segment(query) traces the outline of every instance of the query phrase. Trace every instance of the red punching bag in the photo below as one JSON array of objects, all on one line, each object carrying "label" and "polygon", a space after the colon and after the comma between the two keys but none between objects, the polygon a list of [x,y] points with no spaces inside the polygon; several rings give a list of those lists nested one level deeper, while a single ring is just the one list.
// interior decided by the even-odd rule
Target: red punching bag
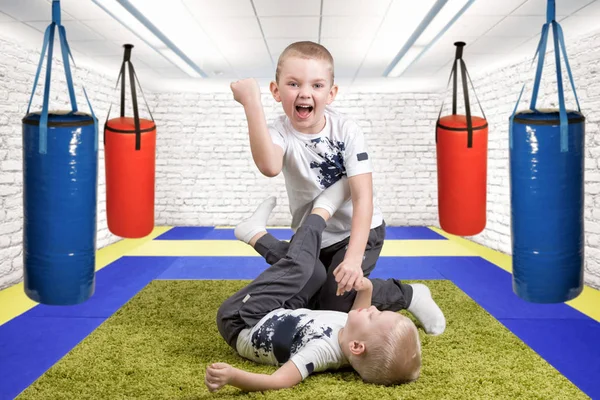
[{"label": "red punching bag", "polygon": [[[107,217],[108,227],[111,233],[126,238],[139,238],[144,237],[151,233],[154,227],[155,170],[156,127],[145,97],[144,98],[151,120],[145,119],[139,117],[135,82],[139,83],[132,64],[130,58],[133,45],[125,44],[124,58],[117,83],[121,80],[121,94],[120,117],[109,120],[107,115],[104,131],[107,209]],[[133,114],[133,118],[125,116],[125,83],[126,65],[127,63],[130,80]]]},{"label": "red punching bag", "polygon": [[[443,106],[437,121],[436,132],[436,141],[438,184],[438,206],[440,226],[445,231],[452,234],[463,236],[470,236],[478,234],[485,228],[486,222],[487,160],[488,125],[482,108],[483,118],[471,115],[468,91],[467,79],[468,73],[462,57],[464,42],[457,42],[456,56],[450,77],[453,81],[453,98],[452,115],[441,117]],[[457,115],[457,69],[459,62],[461,66],[462,90],[463,88],[466,115]]]}]

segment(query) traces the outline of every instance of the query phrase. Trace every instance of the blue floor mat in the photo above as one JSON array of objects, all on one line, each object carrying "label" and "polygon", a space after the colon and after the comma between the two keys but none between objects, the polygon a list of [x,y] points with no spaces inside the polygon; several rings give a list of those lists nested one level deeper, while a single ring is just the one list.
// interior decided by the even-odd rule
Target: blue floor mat
[{"label": "blue floor mat", "polygon": [[598,343],[600,336],[600,323],[590,319],[586,320],[574,320],[568,321],[552,319],[542,320],[527,320],[499,319],[503,324],[535,351],[552,365],[581,390],[593,399],[600,399],[600,347]]},{"label": "blue floor mat", "polygon": [[447,240],[445,237],[430,229],[426,227],[415,226],[395,227],[391,227],[387,226],[386,229],[386,240]]},{"label": "blue floor mat", "polygon": [[[236,240],[234,233],[234,229],[217,229],[210,227],[175,227],[166,232],[153,240]],[[292,237],[293,231],[290,229],[277,229],[268,229],[269,234],[270,233],[279,240],[288,240]]]},{"label": "blue floor mat", "polygon": [[434,267],[446,279],[451,280],[468,295],[497,319],[509,318],[514,319],[532,319],[539,318],[562,319],[590,319],[586,315],[565,304],[539,304],[531,303],[521,299],[512,290],[512,275],[484,259],[479,257],[452,257],[457,261],[446,264],[439,264]]},{"label": "blue floor mat", "polygon": [[[212,227],[174,227],[158,237],[154,240],[236,240],[233,229],[216,229]],[[426,227],[386,227],[386,239],[389,240],[448,240],[434,231]],[[278,228],[268,230],[274,237],[280,240],[290,240],[293,233],[292,229]]]},{"label": "blue floor mat", "polygon": [[174,261],[172,257],[125,257],[119,259],[96,273],[96,292],[87,302],[73,306],[52,306],[38,305],[21,315],[0,326],[0,399],[12,399],[33,382],[109,317],[113,314]]},{"label": "blue floor mat", "polygon": [[[243,257],[173,257],[175,260],[168,269],[163,272],[157,279],[177,279],[181,280],[190,279],[253,279],[269,266],[262,257],[245,256]],[[453,257],[381,257],[378,262],[376,267],[371,276],[375,278],[386,278],[393,277],[399,279],[443,279],[442,275],[437,272],[432,266],[441,263],[453,263]]]}]

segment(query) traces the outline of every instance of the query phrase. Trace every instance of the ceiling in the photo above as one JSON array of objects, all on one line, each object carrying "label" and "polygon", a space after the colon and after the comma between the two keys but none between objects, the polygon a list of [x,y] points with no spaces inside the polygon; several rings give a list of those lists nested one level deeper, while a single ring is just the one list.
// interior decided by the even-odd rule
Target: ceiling
[{"label": "ceiling", "polygon": [[[133,60],[140,79],[171,87],[202,89],[228,88],[227,82],[244,77],[256,77],[263,85],[273,78],[278,55],[289,43],[300,40],[317,41],[326,46],[334,56],[336,79],[339,84],[355,88],[368,87],[374,90],[428,90],[445,85],[455,50],[453,43],[459,40],[468,43],[463,56],[472,76],[533,55],[546,14],[546,0],[476,0],[448,30],[398,78],[384,78],[383,74],[422,19],[422,15],[434,5],[435,0],[259,0],[128,0],[136,6],[143,4],[145,16],[208,75],[208,79],[192,78],[90,0],[61,0],[62,20],[77,64],[91,65],[108,73],[116,73],[122,60],[122,44],[134,43]],[[41,48],[43,32],[51,20],[51,0],[0,0],[0,35],[34,48]],[[557,0],[557,19],[562,25],[568,45],[570,39],[597,29],[600,18],[600,0]]]}]

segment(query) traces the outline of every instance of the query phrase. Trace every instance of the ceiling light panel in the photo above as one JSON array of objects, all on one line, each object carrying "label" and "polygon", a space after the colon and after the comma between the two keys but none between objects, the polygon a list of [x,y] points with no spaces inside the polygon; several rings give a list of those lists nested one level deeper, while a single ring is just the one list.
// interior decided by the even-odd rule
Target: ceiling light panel
[{"label": "ceiling light panel", "polygon": [[100,56],[116,56],[123,53],[123,48],[116,43],[111,41],[101,40],[103,41],[77,41],[69,39],[69,46],[74,49],[86,55],[91,57]]},{"label": "ceiling light panel", "polygon": [[315,42],[317,42],[318,39],[316,35],[311,37],[307,37],[285,38],[280,39],[274,38],[267,38],[266,40],[268,47],[269,52],[275,61],[277,60],[279,56],[287,46],[295,42],[309,40]]},{"label": "ceiling light panel", "polygon": [[506,37],[515,36],[532,36],[541,32],[542,26],[546,22],[545,17],[539,16],[508,16],[486,33],[486,36]]},{"label": "ceiling light panel", "polygon": [[192,14],[199,17],[249,17],[256,16],[250,0],[181,0]]},{"label": "ceiling light panel", "polygon": [[323,0],[323,16],[384,16],[389,7],[393,0],[372,0],[368,1],[360,0]]},{"label": "ceiling light panel", "polygon": [[[136,41],[141,42],[141,39],[134,33],[125,27],[118,21],[112,18],[108,20],[87,20],[82,23],[102,35],[105,39],[124,44]],[[109,14],[105,13],[106,15],[111,16]]]},{"label": "ceiling light panel", "polygon": [[318,36],[319,28],[319,17],[261,17],[260,21],[264,34],[265,38],[285,38],[308,37]]},{"label": "ceiling light panel", "polygon": [[499,15],[504,16],[508,15],[522,5],[528,1],[526,0],[476,0],[469,8],[464,15]]},{"label": "ceiling light panel", "polygon": [[359,77],[377,76],[381,76],[390,63],[402,48],[434,4],[436,0],[422,0],[413,2],[397,1],[392,3],[363,61],[362,67],[358,74]]},{"label": "ceiling light panel", "polygon": [[451,21],[469,2],[469,0],[448,0],[444,6],[427,26],[425,29],[417,39],[415,43],[416,46],[428,46],[436,37]]},{"label": "ceiling light panel", "polygon": [[212,17],[200,21],[202,27],[213,41],[219,46],[223,43],[233,40],[262,38],[262,34],[256,17]]},{"label": "ceiling light panel", "polygon": [[466,36],[475,37],[484,35],[492,28],[505,18],[505,16],[469,16],[465,13],[445,32],[442,38],[449,36],[457,37]]},{"label": "ceiling light panel", "polygon": [[[547,6],[547,0],[529,0],[513,12],[512,15],[539,16],[546,16]],[[562,17],[567,16],[592,3],[594,0],[558,0],[556,3],[556,17]]]},{"label": "ceiling light panel", "polygon": [[133,32],[140,38],[156,49],[163,48],[167,46],[128,11],[120,4],[115,0],[92,0],[116,20]]},{"label": "ceiling light panel", "polygon": [[[60,0],[61,10],[67,13],[77,20],[95,20],[110,21],[112,19],[101,7],[89,0]],[[45,0],[51,5],[52,0]]]},{"label": "ceiling light panel", "polygon": [[128,0],[136,8],[159,30],[184,53],[190,58],[201,58],[204,51],[214,46],[209,38],[199,25],[193,16],[181,1],[172,0],[168,2],[161,0]]},{"label": "ceiling light panel", "polygon": [[[105,40],[105,38],[99,34],[94,30],[77,21],[62,21],[62,24],[65,28],[67,34],[67,38],[69,42],[74,41],[90,41]],[[39,31],[43,33],[46,29],[49,23],[47,22],[28,22],[27,24],[35,28]]]},{"label": "ceiling light panel", "polygon": [[321,37],[355,39],[372,38],[381,24],[383,17],[368,17],[363,16],[343,17],[335,17],[323,17],[322,20]]},{"label": "ceiling light panel", "polygon": [[[29,22],[32,21],[46,21],[49,25],[52,21],[52,10],[51,3],[49,3],[45,0],[1,0],[0,4],[2,8],[2,12],[17,20]],[[73,20],[72,16],[65,12],[61,12],[61,20]]]},{"label": "ceiling light panel", "polygon": [[256,10],[256,12],[259,17],[270,16],[319,16],[320,14],[321,0],[305,0],[301,1],[293,0],[253,0]]}]

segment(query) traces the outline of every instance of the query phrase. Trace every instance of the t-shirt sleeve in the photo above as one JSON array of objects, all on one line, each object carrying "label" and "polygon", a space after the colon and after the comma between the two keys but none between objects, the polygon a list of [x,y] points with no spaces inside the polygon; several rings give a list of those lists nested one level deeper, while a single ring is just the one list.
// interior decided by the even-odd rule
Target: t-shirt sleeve
[{"label": "t-shirt sleeve", "polygon": [[344,127],[344,133],[346,144],[344,152],[344,158],[347,176],[350,177],[366,173],[370,173],[373,171],[371,157],[368,151],[363,132],[361,128],[356,123],[348,121]]},{"label": "t-shirt sleeve", "polygon": [[280,123],[276,122],[268,126],[269,132],[272,139],[273,143],[281,147],[285,151],[287,147],[287,143],[283,127]]},{"label": "t-shirt sleeve", "polygon": [[326,348],[326,344],[321,340],[315,340],[310,342],[297,353],[290,358],[290,359],[296,366],[300,372],[303,380],[314,372],[321,372],[339,364],[337,360],[333,360]]}]

